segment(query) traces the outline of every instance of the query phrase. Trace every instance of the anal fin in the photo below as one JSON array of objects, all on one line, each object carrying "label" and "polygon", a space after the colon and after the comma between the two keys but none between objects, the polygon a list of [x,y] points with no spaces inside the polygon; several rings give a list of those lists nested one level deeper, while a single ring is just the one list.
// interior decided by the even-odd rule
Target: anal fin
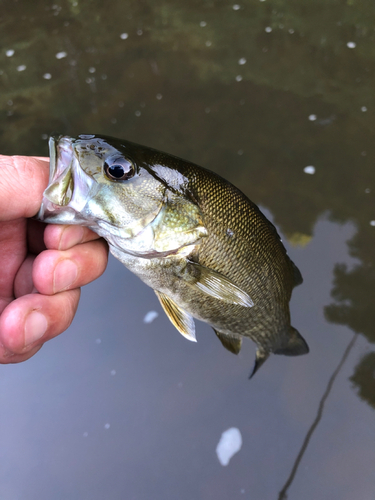
[{"label": "anal fin", "polygon": [[240,338],[230,336],[226,334],[224,334],[218,331],[213,328],[214,331],[217,336],[224,347],[229,351],[236,355],[240,352],[242,344],[242,339]]},{"label": "anal fin", "polygon": [[188,313],[182,309],[169,297],[160,291],[154,290],[165,312],[169,319],[179,332],[187,339],[191,341],[196,342],[195,329],[195,325],[193,317]]}]

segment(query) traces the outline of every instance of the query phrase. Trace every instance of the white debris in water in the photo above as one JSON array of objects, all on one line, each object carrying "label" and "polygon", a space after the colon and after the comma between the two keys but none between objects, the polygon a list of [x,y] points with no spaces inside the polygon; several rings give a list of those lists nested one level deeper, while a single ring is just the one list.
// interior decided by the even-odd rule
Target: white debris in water
[{"label": "white debris in water", "polygon": [[218,459],[222,466],[227,466],[231,458],[241,449],[242,445],[242,437],[240,432],[238,428],[232,427],[222,433],[220,440],[216,448],[216,452]]},{"label": "white debris in water", "polygon": [[272,27],[269,27],[269,26],[265,28],[265,31],[268,33],[272,32]]},{"label": "white debris in water", "polygon": [[247,61],[246,58],[242,57],[244,58],[240,58],[238,62],[239,65],[242,65],[246,64]]},{"label": "white debris in water", "polygon": [[20,65],[16,68],[17,70],[17,71],[21,72],[25,70],[26,70],[26,65]]},{"label": "white debris in water", "polygon": [[351,41],[352,42],[348,42],[347,45],[347,47],[352,49],[356,47],[356,43]]},{"label": "white debris in water", "polygon": [[44,79],[48,80],[52,78],[52,75],[49,73],[45,73],[43,76]]},{"label": "white debris in water", "polygon": [[15,51],[13,49],[9,49],[8,51],[7,49],[5,53],[7,57],[12,57],[14,55]]},{"label": "white debris in water", "polygon": [[200,27],[204,27],[208,25],[207,24],[205,21],[201,21],[200,23]]},{"label": "white debris in water", "polygon": [[307,166],[304,168],[304,172],[307,174],[308,174],[312,175],[315,174],[315,167],[313,166]]},{"label": "white debris in water", "polygon": [[67,53],[63,51],[56,53],[55,57],[58,59],[61,59],[66,57],[67,55]]},{"label": "white debris in water", "polygon": [[232,6],[233,10],[237,11],[238,10],[242,7],[239,6],[241,5],[235,4]]},{"label": "white debris in water", "polygon": [[124,40],[128,38],[128,33],[122,33],[120,36],[120,38]]},{"label": "white debris in water", "polygon": [[362,112],[366,112],[367,111],[367,107],[366,106],[362,106],[361,109]]},{"label": "white debris in water", "polygon": [[309,115],[308,119],[311,121],[315,121],[317,119],[317,115],[313,114]]},{"label": "white debris in water", "polygon": [[370,223],[371,226],[375,226],[375,220],[371,220]]},{"label": "white debris in water", "polygon": [[238,82],[242,81],[243,77],[241,75],[237,75],[235,79],[236,79],[237,83]]},{"label": "white debris in water", "polygon": [[108,423],[107,422],[104,426],[104,428],[108,430],[110,428],[110,424]]},{"label": "white debris in water", "polygon": [[94,67],[90,67],[88,71],[91,73],[95,73],[96,72],[96,68]]},{"label": "white debris in water", "polygon": [[111,370],[110,375],[111,373],[111,377],[112,376],[116,375],[116,370]]},{"label": "white debris in water", "polygon": [[159,313],[153,310],[151,310],[144,316],[143,321],[144,323],[148,324],[153,322],[159,315]]}]

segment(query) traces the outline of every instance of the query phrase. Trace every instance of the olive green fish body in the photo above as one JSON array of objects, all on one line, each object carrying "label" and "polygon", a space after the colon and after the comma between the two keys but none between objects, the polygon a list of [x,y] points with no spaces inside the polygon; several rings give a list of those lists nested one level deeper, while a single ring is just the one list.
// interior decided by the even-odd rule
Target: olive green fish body
[{"label": "olive green fish body", "polygon": [[241,191],[219,176],[203,168],[167,154],[128,142],[100,136],[81,136],[77,139],[61,138],[51,145],[51,177],[39,216],[44,221],[86,225],[108,240],[111,252],[133,272],[154,289],[166,313],[178,330],[189,340],[195,340],[194,317],[211,325],[225,347],[236,354],[240,351],[242,337],[250,337],[257,345],[257,359],[253,374],[270,353],[296,355],[308,352],[307,344],[290,323],[289,303],[293,287],[303,282],[300,273],[288,256],[275,228],[260,211]]}]

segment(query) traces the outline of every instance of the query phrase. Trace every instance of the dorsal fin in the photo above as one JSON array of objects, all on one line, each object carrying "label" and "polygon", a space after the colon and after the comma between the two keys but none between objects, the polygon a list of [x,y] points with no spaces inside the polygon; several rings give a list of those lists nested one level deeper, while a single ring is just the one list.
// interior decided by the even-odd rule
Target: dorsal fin
[{"label": "dorsal fin", "polygon": [[242,339],[241,338],[233,337],[223,333],[219,332],[213,328],[214,331],[224,347],[231,352],[236,355],[240,352],[242,343]]}]

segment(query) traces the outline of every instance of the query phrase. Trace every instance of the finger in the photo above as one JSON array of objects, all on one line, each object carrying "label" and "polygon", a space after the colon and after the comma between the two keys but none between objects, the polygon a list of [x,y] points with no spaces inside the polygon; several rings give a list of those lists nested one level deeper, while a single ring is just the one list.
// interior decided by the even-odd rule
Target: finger
[{"label": "finger", "polygon": [[101,238],[87,227],[71,225],[57,225],[51,224],[46,227],[44,235],[45,246],[50,249],[66,250],[78,244],[95,240]]},{"label": "finger", "polygon": [[38,211],[42,201],[42,194],[48,183],[49,171],[49,166],[48,161],[25,156],[6,156],[0,155],[0,168],[1,172],[0,181],[0,220],[9,220],[24,217],[33,217]]},{"label": "finger", "polygon": [[92,281],[100,276],[104,271],[106,267],[108,258],[108,247],[106,243],[102,238],[98,240],[78,245],[68,250],[63,251],[53,250],[47,250],[36,257],[33,268],[33,282],[38,291],[43,294],[50,295],[65,290],[80,287]]},{"label": "finger", "polygon": [[0,342],[2,346],[0,362],[7,363],[25,359],[35,353],[42,344],[60,334],[70,326],[76,311],[80,295],[80,289],[76,289],[49,296],[38,294],[26,295],[15,300],[6,308],[0,318]]},{"label": "finger", "polygon": [[14,281],[14,295],[16,298],[33,293],[38,292],[33,283],[32,276],[33,264],[35,259],[35,255],[29,255],[23,262],[19,269]]}]

